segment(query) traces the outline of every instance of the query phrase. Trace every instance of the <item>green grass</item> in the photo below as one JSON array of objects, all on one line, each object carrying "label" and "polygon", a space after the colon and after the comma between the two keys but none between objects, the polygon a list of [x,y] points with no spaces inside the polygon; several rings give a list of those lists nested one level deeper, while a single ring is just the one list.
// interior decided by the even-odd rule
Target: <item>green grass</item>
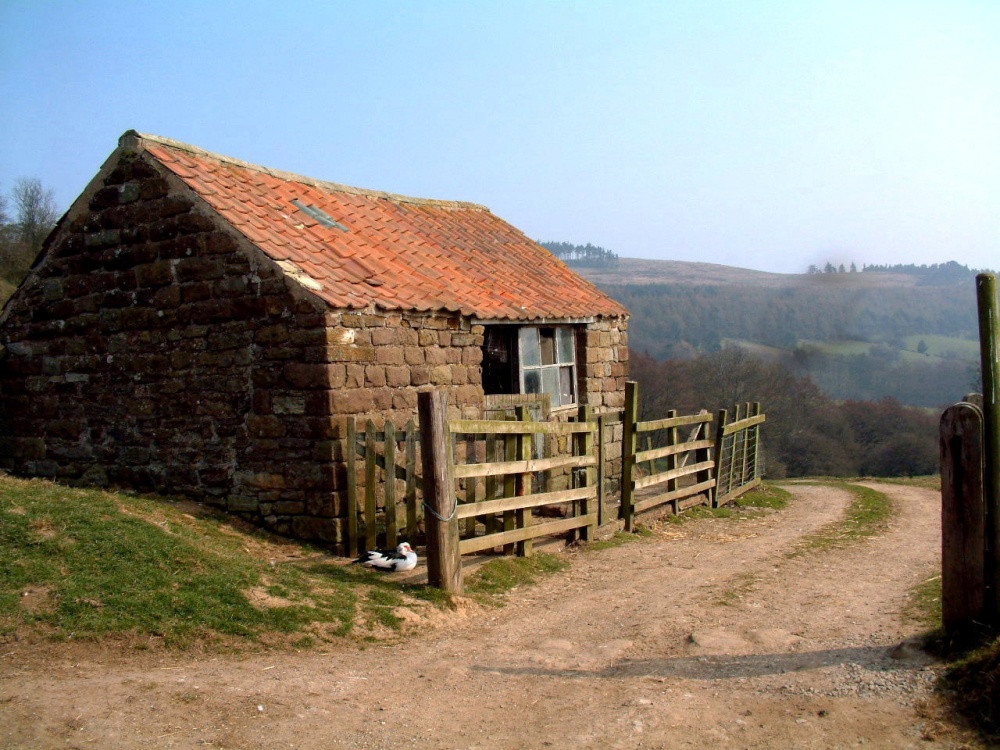
[{"label": "green grass", "polygon": [[505,557],[489,561],[476,570],[465,582],[465,592],[481,603],[492,605],[503,605],[503,595],[520,586],[533,584],[542,576],[556,573],[568,568],[570,564],[565,556],[546,553],[536,553],[529,557]]},{"label": "green grass", "polygon": [[415,601],[447,606],[451,599],[428,587],[401,585],[357,566],[346,566],[317,549],[281,540],[194,505],[100,491],[69,488],[41,480],[26,481],[0,475],[0,637],[17,635],[70,639],[128,636],[147,643],[152,638],[176,647],[196,642],[291,643],[301,646],[349,636],[359,623],[399,628],[393,609]]},{"label": "green grass", "polygon": [[753,490],[738,498],[735,502],[736,506],[742,508],[762,508],[778,510],[786,507],[792,496],[788,490],[774,485],[764,484],[760,488]]},{"label": "green grass", "polygon": [[810,551],[820,551],[850,545],[868,537],[878,535],[886,530],[894,512],[892,501],[883,493],[863,486],[839,482],[823,482],[830,485],[843,488],[852,494],[853,498],[843,519],[828,525],[814,533],[804,537],[801,543],[790,555],[795,556]]},{"label": "green grass", "polygon": [[882,483],[895,484],[907,486],[912,486],[934,490],[940,490],[941,486],[941,480],[940,475],[927,475],[929,476],[905,477],[878,477],[877,482]]},{"label": "green grass", "polygon": [[932,577],[915,586],[908,594],[903,610],[904,617],[921,624],[933,630],[939,630],[942,626],[942,579],[940,574]]},{"label": "green grass", "polygon": [[770,484],[763,484],[758,488],[744,494],[730,504],[715,509],[704,505],[691,507],[676,515],[666,516],[666,523],[682,524],[692,520],[711,518],[720,518],[746,520],[759,517],[761,513],[754,511],[777,510],[785,508],[792,496],[787,490]]},{"label": "green grass", "polygon": [[611,537],[604,539],[599,539],[589,543],[585,546],[588,551],[597,551],[614,548],[622,545],[642,539],[649,539],[655,536],[654,532],[649,527],[642,525],[638,525],[635,532],[631,533],[624,531],[616,531]]}]

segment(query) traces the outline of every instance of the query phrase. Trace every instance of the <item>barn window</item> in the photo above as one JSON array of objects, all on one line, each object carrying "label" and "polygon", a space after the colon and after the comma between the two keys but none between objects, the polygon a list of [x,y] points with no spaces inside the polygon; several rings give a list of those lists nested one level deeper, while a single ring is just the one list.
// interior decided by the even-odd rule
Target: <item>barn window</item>
[{"label": "barn window", "polygon": [[576,340],[574,327],[568,326],[487,326],[485,333],[483,365],[483,383],[486,394],[518,393],[523,394],[548,394],[552,407],[568,406],[577,403]]}]

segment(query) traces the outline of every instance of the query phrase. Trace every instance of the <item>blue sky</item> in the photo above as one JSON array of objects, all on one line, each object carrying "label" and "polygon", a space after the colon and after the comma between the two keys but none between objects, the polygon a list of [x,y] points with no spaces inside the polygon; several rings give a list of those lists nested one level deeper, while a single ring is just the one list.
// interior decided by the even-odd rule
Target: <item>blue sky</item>
[{"label": "blue sky", "polygon": [[532,0],[281,2],[0,0],[0,190],[7,191],[17,177],[34,176],[53,189],[61,209],[68,208],[129,128],[162,135],[242,159],[331,181],[411,195],[480,202],[536,239],[599,244],[624,256],[708,262],[787,273],[802,273],[811,263],[935,263],[956,260],[975,269],[1000,266],[1000,1],[845,0],[602,2]]}]

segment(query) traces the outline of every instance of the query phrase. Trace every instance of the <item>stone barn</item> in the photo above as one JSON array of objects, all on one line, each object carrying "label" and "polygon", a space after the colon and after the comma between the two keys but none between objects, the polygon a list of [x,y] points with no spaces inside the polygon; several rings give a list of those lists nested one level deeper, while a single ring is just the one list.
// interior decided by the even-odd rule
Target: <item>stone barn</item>
[{"label": "stone barn", "polygon": [[204,500],[283,534],[341,546],[344,528],[346,472],[344,439],[347,418],[362,415],[401,424],[415,416],[418,391],[444,388],[455,416],[480,417],[492,396],[547,393],[555,419],[583,404],[604,412],[622,407],[627,363],[627,311],[536,243],[480,205],[406,197],[330,183],[247,163],[167,139],[130,131],[50,235],[31,272],[0,315],[0,469],[77,484],[134,488]]}]

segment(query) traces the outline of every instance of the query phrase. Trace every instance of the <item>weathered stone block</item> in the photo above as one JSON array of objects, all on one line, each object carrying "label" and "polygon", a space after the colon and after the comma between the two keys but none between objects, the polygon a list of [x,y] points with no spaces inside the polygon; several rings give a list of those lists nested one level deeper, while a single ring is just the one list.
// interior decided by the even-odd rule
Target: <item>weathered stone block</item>
[{"label": "weathered stone block", "polygon": [[386,386],[386,372],[384,367],[372,365],[365,368],[365,385],[371,387],[382,387]]},{"label": "weathered stone block", "polygon": [[331,414],[363,414],[372,410],[374,404],[372,390],[367,388],[331,391]]},{"label": "weathered stone block", "polygon": [[381,347],[385,347],[396,343],[395,339],[396,330],[389,328],[378,328],[371,331],[371,342],[373,346]]},{"label": "weathered stone block", "polygon": [[142,287],[157,286],[168,284],[174,281],[173,269],[171,263],[167,261],[159,261],[139,266],[135,269],[136,281],[138,285]]},{"label": "weathered stone block", "polygon": [[284,366],[284,379],[292,386],[297,388],[316,389],[330,388],[328,365],[320,364],[309,364],[298,362],[290,362]]},{"label": "weathered stone block", "polygon": [[220,264],[213,258],[191,257],[182,257],[174,261],[173,265],[176,278],[180,282],[196,281],[203,282],[222,278],[223,270]]},{"label": "weathered stone block", "polygon": [[431,369],[430,377],[431,381],[430,382],[436,385],[451,385],[453,382],[453,368],[449,365],[438,365]]},{"label": "weathered stone block", "polygon": [[365,384],[365,368],[363,365],[347,364],[345,368],[346,376],[346,380],[344,386],[349,389],[362,388]]},{"label": "weathered stone block", "polygon": [[425,362],[429,365],[441,365],[447,363],[447,350],[441,348],[435,345],[424,349],[424,354]]},{"label": "weathered stone block", "polygon": [[271,438],[280,437],[285,434],[285,427],[283,421],[276,417],[267,415],[253,415],[247,419],[247,431],[252,437],[259,438]]},{"label": "weathered stone block", "polygon": [[380,347],[375,349],[376,354],[375,361],[382,365],[400,365],[404,364],[404,351],[398,347]]},{"label": "weathered stone block", "polygon": [[274,396],[272,399],[272,410],[275,415],[300,415],[306,413],[306,399],[305,395],[288,395],[286,396]]},{"label": "weathered stone block", "polygon": [[387,366],[385,369],[386,384],[391,387],[402,387],[410,385],[410,368],[406,366]]},{"label": "weathered stone block", "polygon": [[298,538],[317,540],[330,543],[336,543],[342,538],[341,523],[339,519],[327,518],[320,518],[308,516],[295,516],[291,522],[292,533]]}]

